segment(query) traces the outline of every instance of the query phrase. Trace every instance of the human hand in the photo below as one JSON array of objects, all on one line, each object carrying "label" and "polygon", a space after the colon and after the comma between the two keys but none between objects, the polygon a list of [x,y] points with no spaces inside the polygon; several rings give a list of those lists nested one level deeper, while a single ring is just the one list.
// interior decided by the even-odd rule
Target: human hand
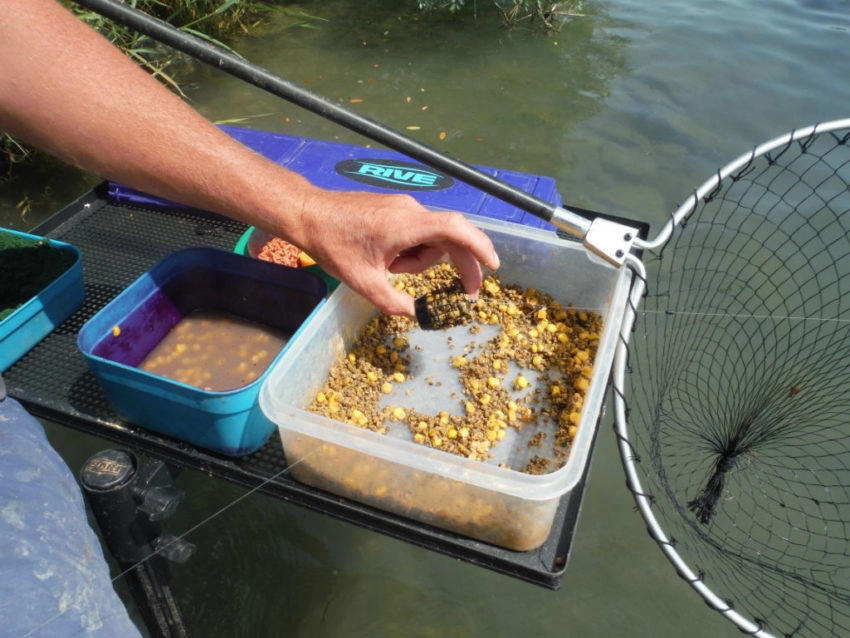
[{"label": "human hand", "polygon": [[342,280],[373,303],[384,313],[414,317],[414,300],[405,292],[397,289],[388,281],[387,273],[416,273],[424,271],[447,254],[458,270],[466,292],[475,297],[482,282],[481,264],[495,271],[499,265],[499,259],[489,237],[457,212],[429,211],[408,195],[386,195],[363,192],[342,192],[320,191],[305,204],[298,230],[293,231],[292,241],[310,255],[329,274]]}]

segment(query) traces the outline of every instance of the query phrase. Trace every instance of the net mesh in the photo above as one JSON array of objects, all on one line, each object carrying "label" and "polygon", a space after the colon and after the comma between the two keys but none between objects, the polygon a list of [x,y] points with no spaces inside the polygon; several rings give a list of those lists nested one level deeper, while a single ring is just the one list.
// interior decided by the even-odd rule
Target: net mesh
[{"label": "net mesh", "polygon": [[628,429],[628,454],[623,457],[640,479],[639,490],[665,534],[664,543],[720,601],[754,623],[749,632],[786,636],[850,635],[850,228],[850,132],[838,129],[794,139],[767,152],[755,153],[731,174],[717,177],[709,193],[692,196],[691,211],[662,246],[645,253],[646,292],[639,305],[629,340],[624,388]]}]

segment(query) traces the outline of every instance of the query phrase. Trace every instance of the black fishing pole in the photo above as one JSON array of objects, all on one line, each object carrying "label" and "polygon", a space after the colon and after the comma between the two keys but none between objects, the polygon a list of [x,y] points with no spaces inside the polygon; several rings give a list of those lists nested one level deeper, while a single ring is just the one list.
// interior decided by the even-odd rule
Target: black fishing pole
[{"label": "black fishing pole", "polygon": [[530,213],[583,240],[586,247],[615,264],[621,264],[637,233],[635,229],[627,228],[602,219],[589,220],[573,212],[545,201],[377,122],[292,83],[281,77],[211,43],[207,42],[117,0],[76,0],[77,4],[186,54],[195,59],[227,73],[379,143],[471,185],[499,199]]}]

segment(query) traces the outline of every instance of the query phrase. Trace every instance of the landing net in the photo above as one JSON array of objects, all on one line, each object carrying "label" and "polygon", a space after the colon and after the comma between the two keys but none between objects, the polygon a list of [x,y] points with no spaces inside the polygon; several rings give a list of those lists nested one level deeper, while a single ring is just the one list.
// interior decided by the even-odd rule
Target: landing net
[{"label": "landing net", "polygon": [[616,429],[629,484],[650,532],[681,575],[713,606],[747,633],[762,636],[809,636],[850,635],[850,119],[799,130],[767,143],[731,163],[699,188],[676,212],[657,240],[645,243],[642,261],[629,260],[637,275],[614,369]]}]

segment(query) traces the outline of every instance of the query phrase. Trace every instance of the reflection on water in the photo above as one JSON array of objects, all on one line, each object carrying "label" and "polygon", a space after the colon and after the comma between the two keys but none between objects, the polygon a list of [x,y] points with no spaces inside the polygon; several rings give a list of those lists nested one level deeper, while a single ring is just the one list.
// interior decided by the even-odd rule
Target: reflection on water
[{"label": "reflection on water", "polygon": [[[241,43],[239,52],[287,79],[465,161],[545,174],[551,173],[553,144],[578,121],[589,119],[603,108],[609,82],[623,72],[625,40],[600,28],[609,20],[590,6],[583,18],[567,23],[558,34],[546,34],[536,29],[502,30],[493,12],[482,13],[477,22],[440,16],[413,18],[397,3],[373,3],[352,13],[349,1],[328,4],[329,21],[310,31],[289,26],[292,17],[283,16],[259,37]],[[369,141],[235,80],[209,81],[216,71],[203,70],[196,90],[189,95],[211,119],[246,117],[250,126],[361,144]]]},{"label": "reflection on water", "polygon": [[[486,3],[478,2],[478,22],[469,15],[410,17],[412,2],[332,0],[324,3],[286,4],[326,19],[307,29],[294,26],[296,18],[284,15],[236,46],[250,60],[464,161],[553,176],[566,202],[649,221],[656,231],[673,209],[720,166],[757,144],[799,126],[846,116],[850,96],[841,52],[847,48],[850,21],[840,0],[671,1],[584,0],[581,16],[553,35],[528,27],[502,30]],[[198,550],[186,565],[173,568],[175,584],[194,635],[263,636],[527,635],[532,636],[735,636],[739,631],[706,607],[678,577],[648,536],[628,493],[607,416],[603,424],[573,553],[561,592],[549,592],[256,494],[242,500],[189,535]],[[209,117],[280,132],[365,144],[361,137],[208,68],[198,68],[190,76],[190,100]],[[174,533],[196,526],[245,492],[188,471],[178,481],[190,495],[168,527]],[[102,443],[53,427],[51,437],[74,469]],[[4,188],[0,214],[8,225],[10,200]]]}]

